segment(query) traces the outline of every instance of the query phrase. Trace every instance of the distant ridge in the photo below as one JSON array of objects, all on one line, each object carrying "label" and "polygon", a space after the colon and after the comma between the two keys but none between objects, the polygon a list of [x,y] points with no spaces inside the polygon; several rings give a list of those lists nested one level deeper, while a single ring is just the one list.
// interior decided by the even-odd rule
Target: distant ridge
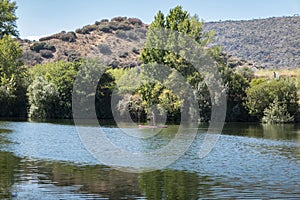
[{"label": "distant ridge", "polygon": [[[138,58],[139,53],[144,44],[148,25],[143,23],[139,18],[116,17],[110,20],[104,19],[100,21],[96,21],[95,24],[85,26],[72,32],[63,32],[42,38],[37,42],[26,40],[19,40],[23,50],[22,62],[30,66],[37,64],[60,60],[71,61],[78,60],[85,57],[99,57],[109,66],[121,68],[134,67],[140,65]],[[260,66],[266,68],[300,68],[300,16],[294,16],[292,17],[275,17],[264,19],[212,22],[205,23],[203,27],[204,32],[214,30],[216,34],[214,40],[213,45],[222,45],[224,52],[232,56],[233,61],[242,60],[243,65],[248,65],[244,63],[254,63],[250,66]]]},{"label": "distant ridge", "polygon": [[291,17],[275,17],[263,19],[233,21],[209,22],[204,24],[204,31],[215,30],[215,36],[214,45],[222,45],[223,51],[239,58],[244,59],[257,65],[267,68],[300,68],[300,17],[296,15]]}]

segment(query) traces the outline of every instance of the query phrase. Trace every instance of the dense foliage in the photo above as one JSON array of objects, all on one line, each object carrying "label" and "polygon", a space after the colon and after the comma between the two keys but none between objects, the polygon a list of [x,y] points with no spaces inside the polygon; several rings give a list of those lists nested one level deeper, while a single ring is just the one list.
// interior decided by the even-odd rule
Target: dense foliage
[{"label": "dense foliage", "polygon": [[21,56],[21,50],[18,43],[14,39],[7,35],[4,35],[0,41],[0,103],[1,107],[0,108],[0,117],[26,117],[26,90],[27,84],[26,80],[27,74],[26,70],[18,60]]},{"label": "dense foliage", "polygon": [[18,36],[18,32],[16,28],[17,28],[16,22],[17,18],[15,14],[16,8],[17,10],[16,3],[17,2],[10,2],[10,0],[1,0],[0,3],[0,38],[1,38],[5,35],[7,35]]},{"label": "dense foliage", "polygon": [[[158,121],[162,122],[166,119],[176,121],[180,120],[183,108],[187,103],[183,97],[186,97],[189,91],[181,83],[179,78],[183,77],[185,83],[189,84],[194,92],[198,103],[201,121],[209,121],[211,116],[212,101],[210,92],[205,79],[213,78],[208,74],[201,74],[186,60],[174,52],[152,48],[147,48],[147,43],[158,43],[162,40],[153,30],[160,28],[176,31],[194,39],[213,59],[223,81],[222,87],[226,88],[227,100],[227,106],[226,121],[250,121],[254,120],[269,123],[284,123],[293,122],[298,111],[298,104],[300,92],[300,76],[289,78],[282,77],[272,78],[255,78],[254,72],[248,67],[239,67],[235,61],[227,59],[221,51],[220,47],[208,47],[212,38],[212,32],[203,33],[202,28],[203,23],[196,16],[192,16],[180,6],[175,7],[165,16],[162,12],[158,12],[150,26],[145,46],[140,53],[138,49],[132,49],[131,53],[140,54],[140,59],[143,63],[139,68],[134,65],[127,69],[117,69],[118,64],[101,63],[99,59],[89,59],[81,60],[77,58],[68,61],[58,61],[36,65],[30,68],[23,65],[20,61],[22,52],[17,41],[9,35],[16,35],[14,20],[15,4],[5,0],[0,2],[1,9],[11,14],[6,17],[1,18],[0,39],[0,117],[60,118],[72,118],[72,93],[79,93],[95,104],[96,113],[98,118],[112,118],[112,108],[116,110],[120,119],[124,119],[127,112],[131,118],[137,121],[145,121],[150,114],[156,114]],[[133,40],[138,39],[128,31],[142,24],[139,19],[116,17],[109,22],[105,20],[79,30],[80,34],[89,34],[96,26],[103,31],[115,31],[120,39]],[[34,42],[30,47],[33,52],[41,55],[45,58],[50,58],[57,52],[56,47],[45,42]],[[76,34],[63,32],[59,35],[53,35],[66,42],[76,42]],[[114,53],[108,45],[98,45],[97,51],[106,56]],[[76,91],[72,91],[76,77],[81,79],[81,87]],[[92,80],[98,80],[95,89],[88,88]],[[118,57],[128,59],[129,52],[121,52]],[[11,28],[2,29],[9,18]],[[170,34],[166,41],[172,41],[174,35]],[[71,51],[63,54],[73,55]],[[112,99],[113,94],[116,98]]]},{"label": "dense foliage", "polygon": [[298,110],[298,100],[296,87],[294,83],[288,80],[284,79],[272,79],[274,80],[265,81],[257,84],[253,84],[247,91],[247,100],[245,104],[248,109],[250,114],[256,117],[260,120],[262,119],[266,122],[288,122],[293,121],[293,117]]},{"label": "dense foliage", "polygon": [[[82,64],[79,62],[65,62],[61,61],[59,62],[50,63],[42,65],[37,65],[30,69],[30,76],[33,81],[30,85],[28,90],[28,94],[30,103],[30,109],[29,116],[35,118],[33,117],[42,118],[71,118],[72,114],[72,94],[73,84],[77,73],[78,67]],[[41,94],[45,94],[43,98],[47,99],[43,100],[37,96]],[[50,102],[51,106],[52,110],[46,105]],[[47,98],[50,98],[49,101]]]}]

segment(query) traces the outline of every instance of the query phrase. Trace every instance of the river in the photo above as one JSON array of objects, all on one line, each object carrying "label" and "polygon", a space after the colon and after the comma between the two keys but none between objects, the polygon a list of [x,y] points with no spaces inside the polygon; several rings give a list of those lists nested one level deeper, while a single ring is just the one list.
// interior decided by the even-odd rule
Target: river
[{"label": "river", "polygon": [[[300,124],[274,125],[251,124],[245,123],[234,123],[226,124],[220,137],[212,151],[205,158],[198,158],[199,142],[203,137],[205,126],[200,127],[194,141],[188,150],[175,162],[164,169],[142,173],[131,173],[120,171],[105,165],[98,161],[87,151],[82,143],[75,127],[72,123],[0,121],[0,199],[151,199],[196,199],[215,198],[219,199],[238,198],[300,198]],[[105,126],[106,130],[112,140],[119,138],[122,144],[137,151],[148,150],[166,143],[174,136],[177,126],[173,125],[166,129],[161,130],[162,134],[151,140],[139,139],[144,142],[135,143],[118,134],[119,129],[113,126]]]}]

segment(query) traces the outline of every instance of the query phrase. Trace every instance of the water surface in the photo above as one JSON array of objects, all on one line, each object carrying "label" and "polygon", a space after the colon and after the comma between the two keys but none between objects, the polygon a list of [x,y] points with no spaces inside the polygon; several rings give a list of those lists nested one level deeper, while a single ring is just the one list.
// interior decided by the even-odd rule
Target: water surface
[{"label": "water surface", "polygon": [[[232,198],[300,198],[300,125],[275,125],[245,124],[226,124],[222,134],[215,147],[209,155],[203,159],[198,159],[198,153],[206,127],[200,127],[199,132],[189,150],[174,163],[163,170],[138,174],[119,171],[104,165],[93,157],[83,146],[74,126],[70,124],[2,121],[0,125],[0,199],[173,199]],[[130,137],[122,135],[118,129],[112,126],[105,127],[107,135],[115,144],[132,151],[150,151],[166,144],[173,138],[178,126],[171,126],[163,131],[157,136],[150,139],[138,139],[134,140]],[[136,131],[133,127],[130,131]]]}]

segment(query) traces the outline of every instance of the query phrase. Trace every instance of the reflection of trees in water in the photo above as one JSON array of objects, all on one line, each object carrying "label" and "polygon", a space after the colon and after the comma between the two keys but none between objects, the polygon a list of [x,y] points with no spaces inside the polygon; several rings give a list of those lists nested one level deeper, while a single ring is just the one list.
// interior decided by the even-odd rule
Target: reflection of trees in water
[{"label": "reflection of trees in water", "polygon": [[[262,124],[263,128],[264,138],[268,139],[279,140],[286,140],[299,141],[298,137],[299,127],[296,126],[298,125],[292,124]],[[274,152],[279,155],[289,158],[293,157],[297,159],[300,159],[300,148],[299,146],[289,145],[283,145],[279,147],[280,146],[274,145],[270,145],[263,147],[269,150],[273,150],[269,152]]]},{"label": "reflection of trees in water", "polygon": [[66,163],[58,162],[43,162],[39,161],[35,162],[14,157],[12,154],[0,152],[0,165],[1,169],[0,174],[0,199],[12,197],[11,191],[12,185],[23,180],[35,182],[41,186],[44,184],[52,184],[58,187],[71,186],[79,186],[81,187],[73,192],[79,194],[95,194],[105,198],[116,199],[145,197],[148,199],[198,199],[200,195],[204,197],[210,196],[211,187],[216,183],[207,177],[200,177],[195,173],[190,173],[182,171],[167,170],[163,171],[158,171],[140,174],[133,174],[122,172],[103,166],[78,166]]},{"label": "reflection of trees in water", "polygon": [[295,124],[263,124],[262,127],[263,125],[264,138],[269,139],[290,140],[294,140],[297,138],[297,134],[295,126]]},{"label": "reflection of trees in water", "polygon": [[300,137],[297,132],[298,131],[300,135],[300,127],[295,124],[267,124],[247,123],[229,123],[225,125],[223,130],[223,134],[228,135],[234,135],[245,136],[249,137],[262,138],[276,140],[300,140],[296,138]]},{"label": "reflection of trees in water", "polygon": [[144,192],[147,199],[165,199],[169,200],[178,199],[182,200],[189,199],[199,199],[200,196],[205,197],[209,197],[212,190],[210,190],[214,183],[209,177],[200,177],[195,173],[190,173],[183,171],[164,170],[166,171],[157,171],[141,174],[140,181],[140,187]]},{"label": "reflection of trees in water", "polygon": [[11,189],[15,181],[15,173],[17,170],[19,166],[20,160],[19,158],[15,157],[10,153],[4,152],[0,152],[0,199],[11,199],[12,197],[12,193]]},{"label": "reflection of trees in water", "polygon": [[[43,177],[43,179],[39,180],[39,184],[48,183],[48,179],[51,183],[58,187],[63,186],[81,186],[75,193],[82,194],[95,194],[100,196],[104,198],[117,199],[125,198],[128,196],[138,197],[142,196],[142,195],[138,186],[138,175],[126,173],[111,169],[107,167],[98,165],[92,166],[80,166],[72,165],[67,163],[53,162],[38,162],[40,163],[35,163],[36,165],[35,173],[39,173],[39,177]],[[25,165],[32,165],[32,163],[28,163]]]}]

